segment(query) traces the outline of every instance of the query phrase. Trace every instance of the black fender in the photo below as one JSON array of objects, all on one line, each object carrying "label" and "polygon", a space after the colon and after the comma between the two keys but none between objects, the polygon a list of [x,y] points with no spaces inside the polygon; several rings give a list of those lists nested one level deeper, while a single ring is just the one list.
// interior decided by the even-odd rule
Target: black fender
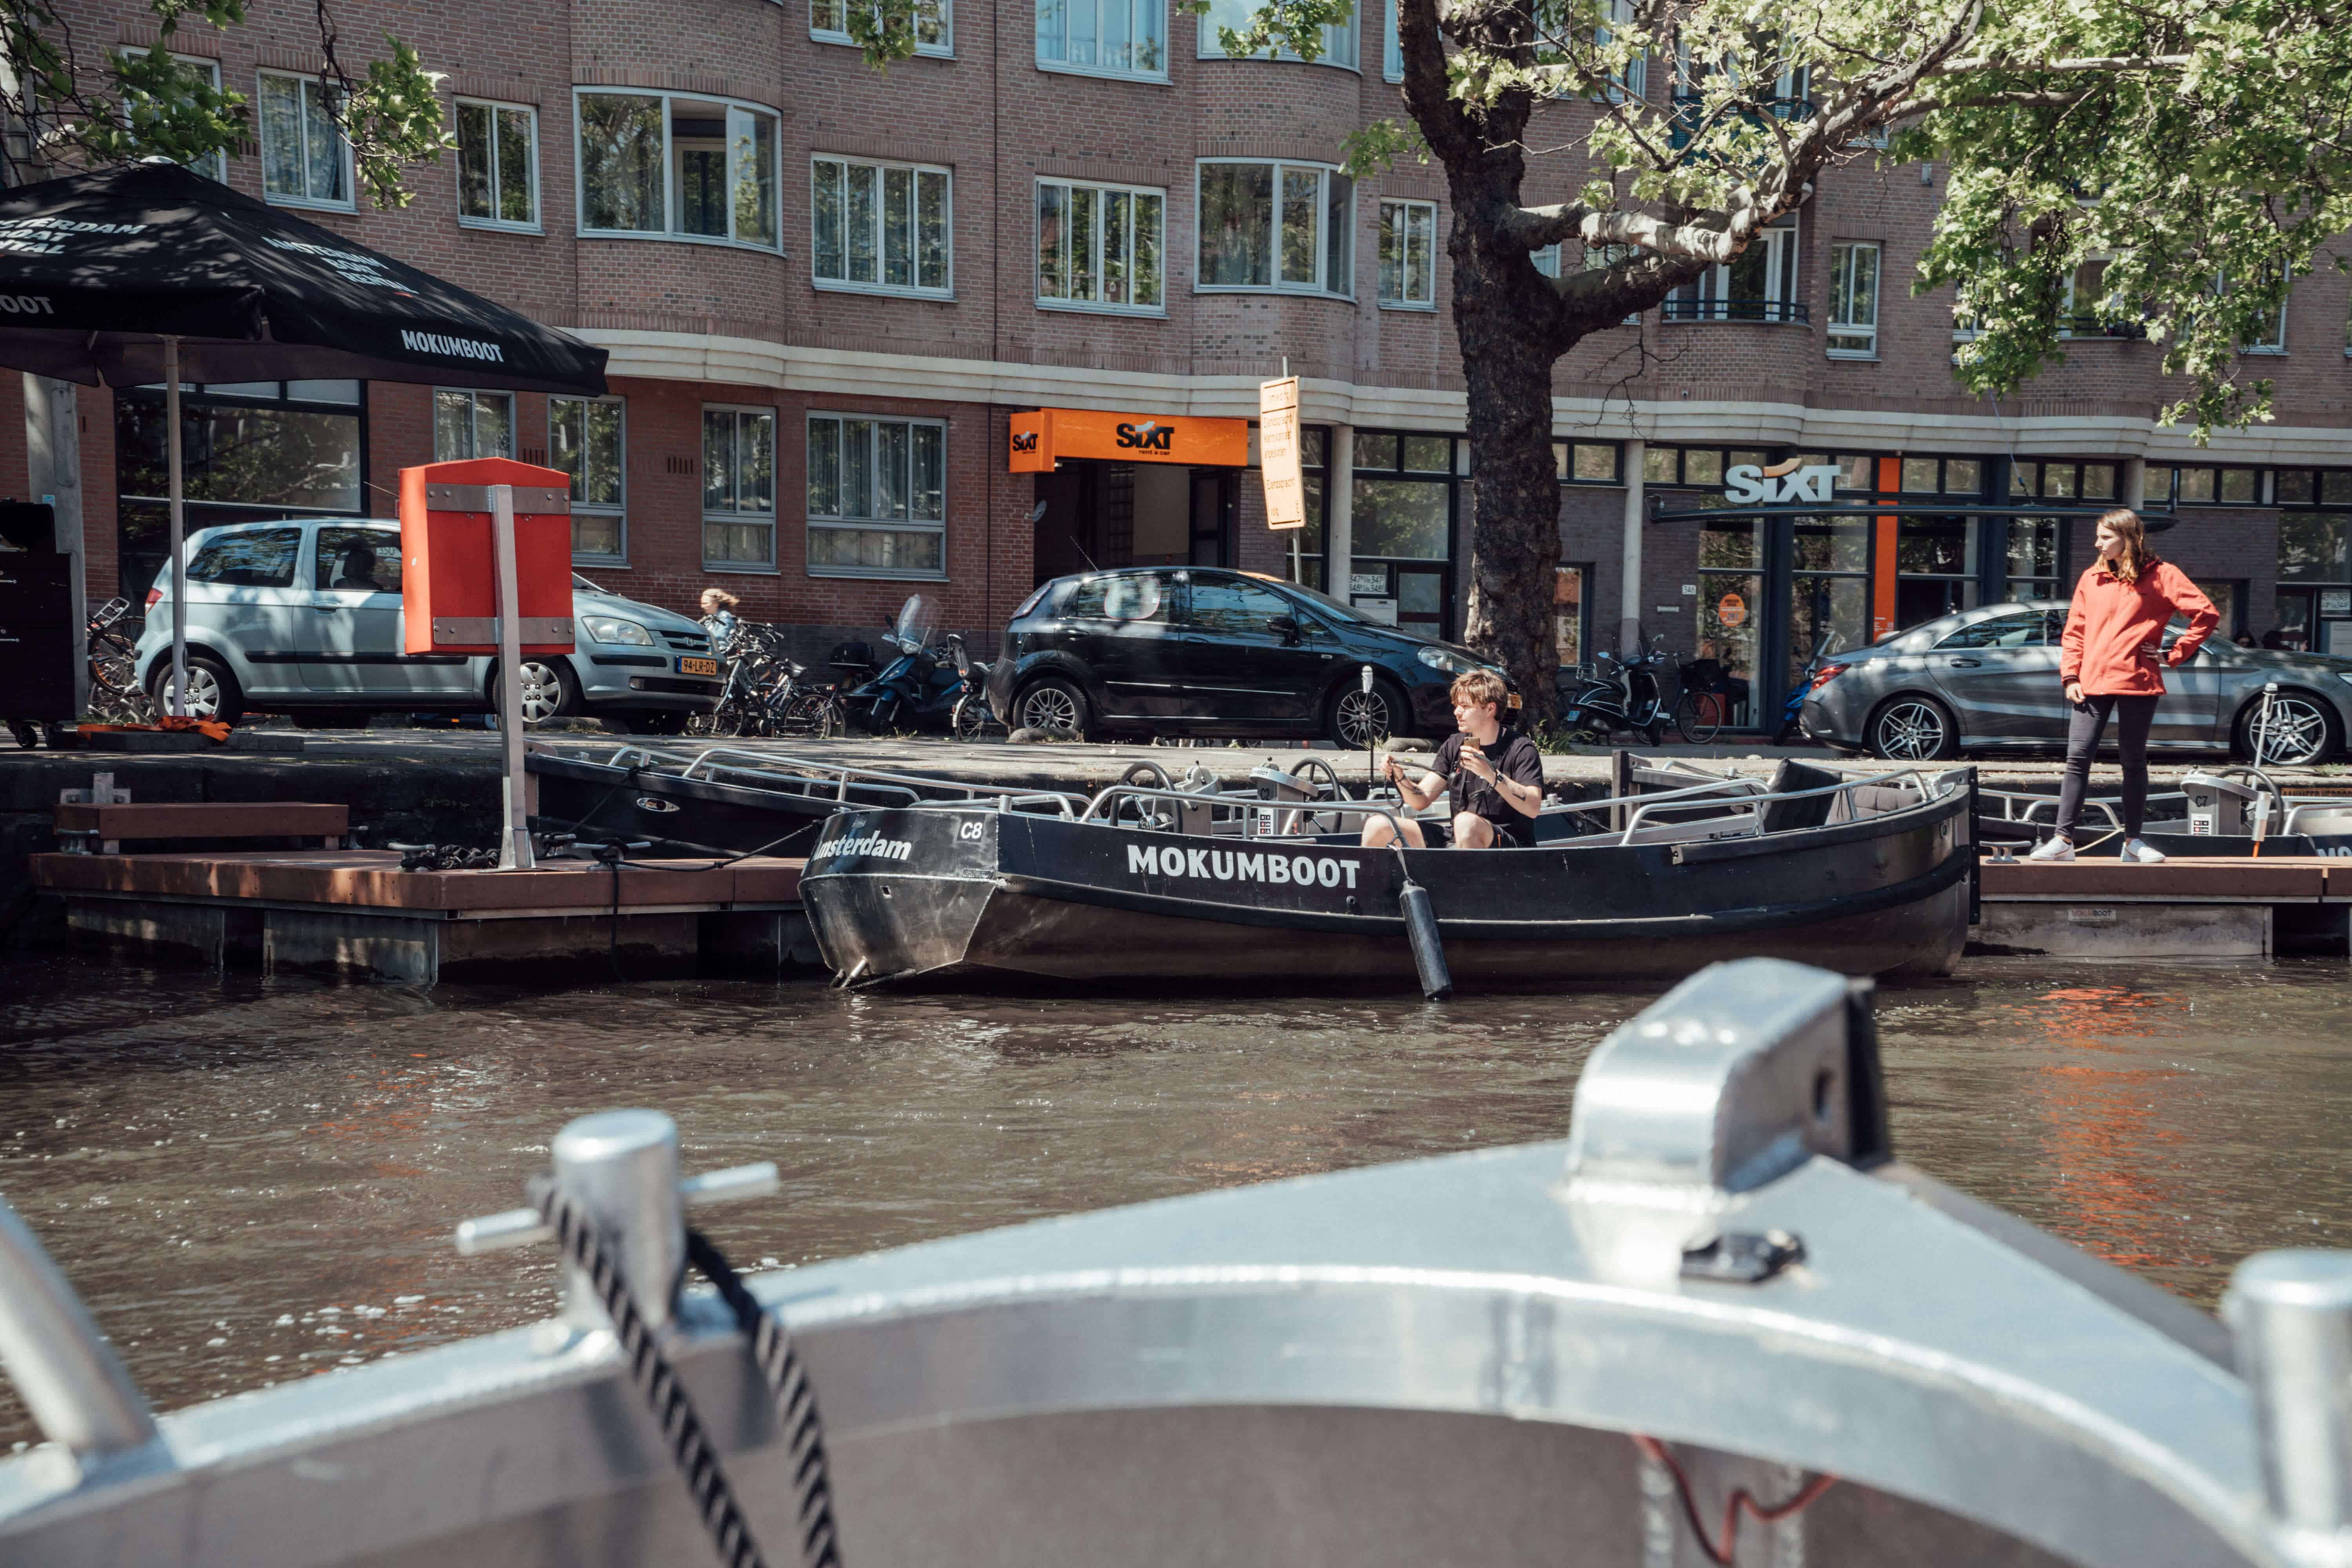
[{"label": "black fender", "polygon": [[1039,679],[1051,676],[1069,680],[1080,689],[1097,715],[1106,706],[1102,686],[1084,662],[1060,648],[1048,648],[1024,656],[1015,662],[1008,687],[1008,707],[1016,708],[1025,691]]}]

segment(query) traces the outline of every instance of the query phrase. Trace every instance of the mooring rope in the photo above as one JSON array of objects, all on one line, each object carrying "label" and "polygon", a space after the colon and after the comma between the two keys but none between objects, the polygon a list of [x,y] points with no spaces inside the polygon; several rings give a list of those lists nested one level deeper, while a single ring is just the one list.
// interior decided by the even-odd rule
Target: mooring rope
[{"label": "mooring rope", "polygon": [[[614,1258],[588,1216],[544,1173],[527,1184],[529,1200],[551,1227],[565,1256],[583,1269],[613,1323],[633,1380],[647,1400],[722,1562],[731,1568],[767,1568],[710,1439],[654,1331],[638,1310]],[[790,1448],[798,1499],[803,1568],[839,1568],[826,1462],[816,1404],[803,1370],[781,1325],[759,1307],[729,1263],[707,1239],[690,1229],[687,1234],[688,1257],[715,1283],[750,1342],[755,1361],[771,1391],[780,1427]]]}]

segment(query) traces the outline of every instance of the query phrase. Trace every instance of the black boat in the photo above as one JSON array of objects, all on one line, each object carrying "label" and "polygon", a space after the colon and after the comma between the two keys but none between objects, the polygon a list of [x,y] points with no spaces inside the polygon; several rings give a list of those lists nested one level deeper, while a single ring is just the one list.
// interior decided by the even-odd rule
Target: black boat
[{"label": "black boat", "polygon": [[[2342,793],[2294,793],[2261,766],[2233,765],[2186,773],[2179,789],[2150,793],[2142,837],[2148,846],[2172,858],[2352,858],[2352,795]],[[1991,852],[2025,851],[2055,831],[2056,795],[1980,789],[1977,839]],[[2112,857],[2119,851],[2124,838],[2119,796],[2086,797],[2076,836],[2076,855],[2086,858]]]},{"label": "black boat", "polygon": [[1354,824],[1393,806],[1322,801],[1309,824],[1344,831],[1267,835],[1291,814],[1201,803],[1175,792],[1111,788],[1078,810],[1048,814],[951,802],[840,813],[811,852],[802,892],[820,950],[845,983],[1038,977],[1086,983],[1160,982],[1410,983],[1416,974],[1402,900],[1410,885],[1424,889],[1454,976],[1487,984],[1681,976],[1716,960],[1756,955],[1794,958],[1852,974],[1948,972],[1964,947],[1971,910],[1971,773],[1967,769],[1854,776],[1786,762],[1769,782],[1620,763],[1633,787],[1610,800],[1547,810],[1537,847],[1470,852],[1360,848]]}]

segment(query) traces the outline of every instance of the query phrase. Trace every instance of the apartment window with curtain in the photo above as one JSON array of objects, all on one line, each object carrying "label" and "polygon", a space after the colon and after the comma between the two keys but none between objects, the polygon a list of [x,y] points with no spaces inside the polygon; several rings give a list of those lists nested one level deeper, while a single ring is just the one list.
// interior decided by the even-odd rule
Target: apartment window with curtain
[{"label": "apartment window with curtain", "polygon": [[[1208,8],[1198,19],[1196,55],[1202,59],[1229,59],[1219,42],[1220,29],[1244,30],[1260,6],[1261,0],[1208,0]],[[1347,20],[1323,27],[1322,52],[1313,63],[1354,69],[1358,68],[1358,23],[1363,12],[1362,0],[1359,0]],[[1298,60],[1298,56],[1285,50],[1256,58]]]},{"label": "apartment window with curtain", "polygon": [[1808,312],[1799,298],[1798,231],[1793,214],[1759,234],[1735,261],[1707,268],[1696,280],[1675,290],[1664,304],[1667,321],[1804,321]]},{"label": "apartment window with curtain", "polygon": [[575,561],[596,564],[626,564],[625,402],[618,397],[589,398],[550,397],[549,404],[549,464],[567,474],[572,505],[572,551]]},{"label": "apartment window with curtain", "polygon": [[1876,359],[1876,338],[1881,247],[1873,243],[1842,242],[1832,246],[1831,310],[1826,352],[1832,358]]},{"label": "apartment window with curtain", "polygon": [[1037,0],[1036,62],[1041,69],[1167,79],[1165,0]]},{"label": "apartment window with curtain", "polygon": [[1163,248],[1165,195],[1160,191],[1041,179],[1037,184],[1037,301],[1044,308],[1159,313],[1164,312]]},{"label": "apartment window with curtain", "polygon": [[808,417],[807,571],[816,576],[944,578],[944,511],[945,426],[942,422],[819,413]]},{"label": "apartment window with curtain", "polygon": [[[953,52],[951,0],[914,0],[911,17],[917,55],[951,56]],[[811,37],[820,42],[856,46],[848,28],[851,8],[858,0],[811,0]],[[878,16],[878,6],[868,6]]]},{"label": "apartment window with curtain", "polygon": [[951,175],[947,169],[818,155],[813,160],[813,272],[817,288],[849,291],[945,296],[951,292]]},{"label": "apartment window with curtain", "polygon": [[705,405],[703,412],[703,554],[705,570],[768,572],[775,569],[774,532],[775,414],[772,408]]},{"label": "apartment window with curtain", "polygon": [[1385,309],[1435,310],[1435,204],[1428,202],[1383,200],[1380,207],[1379,304]]},{"label": "apartment window with curtain", "polygon": [[514,397],[509,393],[441,389],[435,392],[435,461],[446,461],[493,457],[514,458]]},{"label": "apartment window with curtain", "polygon": [[265,197],[274,204],[348,210],[353,207],[353,177],[350,147],[336,124],[327,87],[317,79],[265,71],[258,74],[257,120]]},{"label": "apartment window with curtain", "polygon": [[539,231],[536,110],[524,106],[459,99],[456,106],[457,149],[458,220],[461,226]]},{"label": "apartment window with curtain", "polygon": [[1271,162],[1209,160],[1198,163],[1199,260],[1196,290],[1272,289],[1352,296],[1352,182],[1339,170],[1320,165]]},{"label": "apartment window with curtain", "polygon": [[778,116],[747,103],[655,92],[583,91],[576,94],[580,229],[585,234],[612,237],[659,237],[779,249],[777,195],[779,167]]}]

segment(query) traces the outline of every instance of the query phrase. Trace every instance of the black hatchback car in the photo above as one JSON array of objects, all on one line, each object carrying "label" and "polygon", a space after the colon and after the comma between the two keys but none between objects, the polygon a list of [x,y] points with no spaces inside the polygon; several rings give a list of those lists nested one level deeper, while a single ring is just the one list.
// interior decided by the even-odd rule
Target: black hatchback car
[{"label": "black hatchback car", "polygon": [[[1390,734],[1445,735],[1454,729],[1448,687],[1459,673],[1494,667],[1467,649],[1372,623],[1324,594],[1254,574],[1197,567],[1138,567],[1060,577],[1041,585],[1014,613],[987,680],[988,703],[1008,726],[1067,730],[1089,738],[1160,734],[1325,738],[1356,750]],[[1361,670],[1373,668],[1371,690],[1363,690]]]}]

